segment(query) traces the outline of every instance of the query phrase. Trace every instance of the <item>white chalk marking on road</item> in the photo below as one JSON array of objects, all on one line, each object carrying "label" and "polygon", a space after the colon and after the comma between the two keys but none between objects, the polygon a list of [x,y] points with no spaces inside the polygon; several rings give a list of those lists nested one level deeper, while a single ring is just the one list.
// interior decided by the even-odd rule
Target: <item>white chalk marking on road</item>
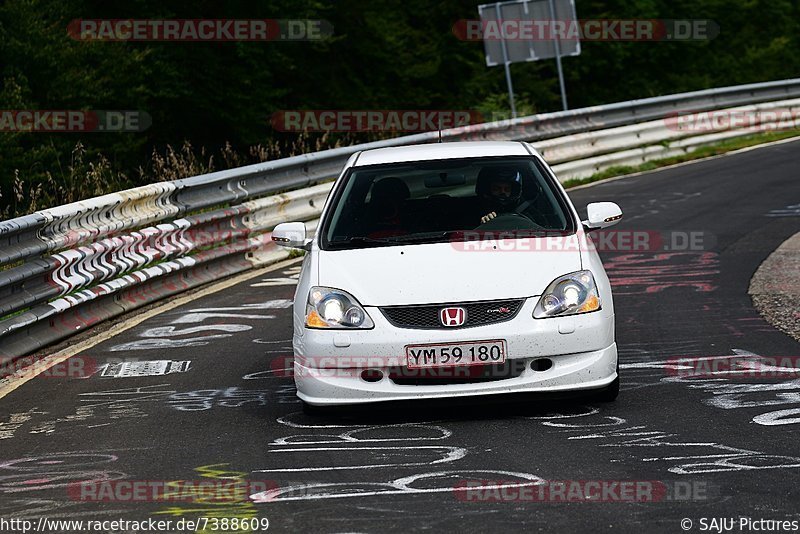
[{"label": "white chalk marking on road", "polygon": [[[275,489],[251,495],[250,499],[256,503],[262,503],[307,500],[316,500],[340,498],[411,494],[456,492],[452,483],[440,488],[413,488],[409,486],[421,479],[428,479],[436,477],[449,478],[458,475],[467,480],[467,475],[474,475],[478,473],[521,478],[522,482],[473,486],[469,486],[468,491],[474,491],[494,489],[516,488],[541,485],[547,482],[534,474],[494,470],[459,470],[428,473],[414,475],[397,479],[384,483],[324,483],[297,485]],[[317,489],[324,489],[349,488],[357,490],[346,493],[330,493],[308,494],[308,490]],[[291,493],[302,489],[307,494],[299,496],[276,498],[283,494]],[[386,488],[382,491],[360,491],[365,487]]]},{"label": "white chalk marking on road", "polygon": [[159,376],[176,373],[184,373],[191,369],[191,361],[152,360],[154,361],[130,361],[103,365],[100,376],[107,378],[119,378],[136,377]]},{"label": "white chalk marking on road", "polygon": [[350,456],[352,451],[367,450],[379,451],[384,454],[388,452],[397,453],[404,450],[417,451],[424,449],[432,449],[441,451],[444,455],[438,460],[419,462],[376,464],[345,466],[288,468],[266,469],[253,470],[256,472],[272,473],[281,472],[311,472],[341,470],[351,470],[370,469],[386,467],[406,467],[437,464],[454,462],[465,457],[467,452],[466,448],[445,446],[415,446],[413,447],[393,447],[389,450],[385,447],[327,447],[272,450],[268,453],[287,453],[329,451],[340,451]]},{"label": "white chalk marking on road", "polygon": [[32,379],[58,364],[126,331],[151,318],[208,295],[213,294],[269,272],[285,268],[299,261],[295,258],[241,274],[220,282],[215,283],[206,288],[189,295],[174,299],[143,313],[134,314],[131,318],[105,329],[94,336],[37,360],[36,365],[37,372],[32,373],[26,368],[21,369],[11,375],[0,380],[0,400]]},{"label": "white chalk marking on road", "polygon": [[[428,425],[413,423],[401,423],[403,424],[378,425],[371,427],[359,428],[336,435],[326,435],[322,436],[314,435],[295,435],[275,439],[271,445],[307,445],[336,444],[376,442],[421,441],[438,440],[442,440],[452,436],[452,431],[437,425]],[[376,430],[384,431],[388,429],[396,429],[398,428],[408,428],[432,430],[440,434],[436,436],[397,437],[385,438],[359,438],[353,434],[364,433]],[[332,440],[325,440],[319,441],[319,437],[333,437],[338,439]],[[296,438],[310,438],[316,441],[307,441],[293,440]]]}]

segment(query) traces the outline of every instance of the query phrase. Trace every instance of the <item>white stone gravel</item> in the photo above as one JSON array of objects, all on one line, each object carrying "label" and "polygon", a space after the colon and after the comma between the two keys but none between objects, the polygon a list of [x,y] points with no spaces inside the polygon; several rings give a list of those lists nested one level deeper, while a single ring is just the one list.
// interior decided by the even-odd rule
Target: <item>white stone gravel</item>
[{"label": "white stone gravel", "polygon": [[757,309],[768,322],[780,330],[800,341],[800,232],[784,242],[763,262],[754,275],[750,283],[749,292]]}]

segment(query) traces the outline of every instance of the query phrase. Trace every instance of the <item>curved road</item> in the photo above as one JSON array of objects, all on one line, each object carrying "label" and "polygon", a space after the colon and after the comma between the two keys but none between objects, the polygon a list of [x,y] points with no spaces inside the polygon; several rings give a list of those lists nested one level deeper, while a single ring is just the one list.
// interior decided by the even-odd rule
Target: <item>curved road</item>
[{"label": "curved road", "polygon": [[[73,358],[0,398],[0,518],[29,518],[158,520],[225,516],[269,518],[271,531],[362,532],[525,530],[681,531],[681,520],[690,519],[696,532],[716,518],[800,520],[800,376],[785,372],[770,376],[741,373],[704,374],[713,362],[765,365],[757,356],[800,357],[799,343],[772,328],[755,312],[747,292],[750,277],[771,251],[800,229],[800,215],[785,208],[800,201],[800,142],[790,142],[581,188],[570,193],[581,211],[593,200],[616,200],[626,214],[617,234],[601,243],[604,262],[614,285],[623,390],[617,403],[602,405],[524,398],[460,405],[418,402],[318,419],[302,415],[286,365],[290,357],[291,316],[289,307],[299,264],[294,263],[155,316]],[[170,481],[221,483],[246,480],[251,490],[192,501],[159,500],[146,492],[128,499],[119,480],[159,484]],[[557,485],[545,481],[583,482],[600,480],[607,491],[599,502],[564,502]],[[614,489],[635,483],[655,490],[649,503],[645,492],[630,500]],[[698,377],[674,365],[677,357],[697,358]],[[627,231],[634,231],[647,250],[630,250]],[[484,488],[466,493],[453,490],[467,480]],[[524,483],[529,491],[509,490]],[[76,488],[75,481],[97,482]]]}]

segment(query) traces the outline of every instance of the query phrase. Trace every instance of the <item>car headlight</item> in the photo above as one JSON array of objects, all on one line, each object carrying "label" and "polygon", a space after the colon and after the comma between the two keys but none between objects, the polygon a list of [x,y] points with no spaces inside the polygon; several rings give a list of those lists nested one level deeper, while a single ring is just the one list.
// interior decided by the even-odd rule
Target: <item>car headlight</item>
[{"label": "car headlight", "polygon": [[592,273],[587,270],[572,273],[559,277],[550,284],[540,298],[533,312],[533,317],[538,319],[543,318],[578,314],[590,312],[600,309],[601,303],[597,288]]},{"label": "car headlight", "polygon": [[361,328],[366,329],[373,328],[374,324],[369,316],[355,298],[345,291],[326,287],[319,287],[315,286],[310,289],[306,310],[305,326],[312,328]]}]

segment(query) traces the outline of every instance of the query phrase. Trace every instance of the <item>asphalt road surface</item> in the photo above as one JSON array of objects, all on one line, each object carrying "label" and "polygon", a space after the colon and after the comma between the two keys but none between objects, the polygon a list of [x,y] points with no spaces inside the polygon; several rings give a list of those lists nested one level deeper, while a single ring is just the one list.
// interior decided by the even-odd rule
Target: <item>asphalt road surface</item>
[{"label": "asphalt road surface", "polygon": [[[594,185],[570,193],[582,213],[588,201],[617,201],[626,215],[617,229],[647,235],[648,250],[628,250],[624,239],[604,242],[602,255],[614,288],[622,381],[622,394],[614,404],[513,397],[502,402],[484,400],[468,403],[414,402],[326,417],[304,416],[286,367],[291,357],[291,302],[298,262],[151,318],[71,359],[71,366],[40,375],[0,400],[0,515],[3,519],[162,520],[233,517],[269,519],[271,532],[532,531],[642,531],[673,532],[710,530],[712,519],[738,519],[800,521],[800,378],[788,372],[686,376],[674,358],[706,358],[698,362],[761,361],[758,356],[799,357],[800,345],[762,320],[747,294],[749,280],[762,261],[784,240],[800,230],[800,216],[784,209],[799,202],[800,142],[792,142]],[[155,490],[126,494],[124,481],[186,489],[203,480],[214,488],[200,498],[160,498]],[[599,500],[566,502],[559,488],[575,493],[592,481],[604,488]],[[238,482],[247,489],[225,493],[225,483]],[[635,497],[621,490],[639,482]],[[45,531],[77,531],[48,524]],[[455,491],[468,483],[484,489]]]}]

